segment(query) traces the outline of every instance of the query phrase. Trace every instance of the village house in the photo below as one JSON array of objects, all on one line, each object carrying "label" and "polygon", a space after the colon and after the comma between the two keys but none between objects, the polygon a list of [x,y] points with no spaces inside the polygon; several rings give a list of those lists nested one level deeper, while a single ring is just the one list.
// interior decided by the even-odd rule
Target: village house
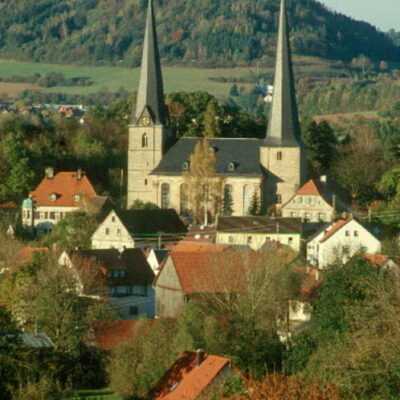
[{"label": "village house", "polygon": [[240,371],[228,358],[214,355],[206,354],[199,349],[197,352],[186,352],[182,354],[166,372],[151,391],[150,395],[150,399],[155,400],[179,400],[183,399],[188,400],[194,400],[202,398],[208,398],[207,393],[214,389],[218,389],[223,384],[225,380],[233,378],[242,378]]},{"label": "village house", "polygon": [[343,199],[347,196],[338,186],[328,181],[326,176],[322,176],[319,181],[315,180],[310,180],[296,192],[290,200],[281,207],[282,217],[293,218],[301,218],[305,222],[309,222],[313,223],[333,221],[338,211],[343,211],[347,210],[347,202]]},{"label": "village house", "polygon": [[88,178],[83,171],[79,170],[76,172],[61,172],[54,174],[54,168],[47,168],[45,177],[34,191],[30,193],[29,198],[23,201],[22,210],[22,221],[23,225],[33,230],[36,234],[40,236],[51,232],[56,224],[61,220],[69,213],[78,211],[82,211],[94,214],[100,213],[105,207],[108,199],[102,196],[98,196]]},{"label": "village house", "polygon": [[346,220],[340,220],[327,224],[310,238],[307,244],[307,260],[314,268],[323,269],[336,262],[345,263],[353,256],[357,253],[379,253],[381,249],[381,245],[380,241],[376,236],[380,230],[371,231],[371,228],[367,227],[352,217]]},{"label": "village house", "polygon": [[186,233],[187,229],[175,211],[171,209],[163,210],[122,210],[120,211],[112,210],[100,224],[92,236],[92,248],[97,249],[146,247],[148,246],[161,248],[164,243],[173,244],[180,240]]},{"label": "village house", "polygon": [[300,252],[302,229],[302,223],[300,218],[274,218],[254,216],[252,217],[219,217],[217,223],[217,234],[216,243],[228,245],[246,245],[254,250],[258,250],[262,248],[266,242],[275,242],[286,245],[295,251]]},{"label": "village house", "polygon": [[[155,293],[152,285],[155,275],[148,263],[142,249],[127,249],[120,251],[116,249],[102,249],[98,250],[84,250],[64,251],[59,259],[59,264],[73,269],[77,272],[79,292],[83,295],[95,298],[106,298],[114,310],[124,319],[134,319],[141,316],[154,317]],[[93,276],[89,277],[89,282],[86,284],[88,269],[94,274],[93,267],[98,273],[98,280],[92,282]]]}]

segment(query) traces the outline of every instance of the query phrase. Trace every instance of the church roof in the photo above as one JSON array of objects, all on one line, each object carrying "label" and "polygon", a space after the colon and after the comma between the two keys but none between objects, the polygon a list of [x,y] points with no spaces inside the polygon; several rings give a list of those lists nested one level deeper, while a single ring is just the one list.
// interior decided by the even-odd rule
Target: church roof
[{"label": "church roof", "polygon": [[286,0],[281,0],[280,18],[276,59],[274,90],[266,141],[266,146],[271,147],[298,147],[302,145],[301,138],[296,99],[289,38],[288,29],[286,7]]},{"label": "church roof", "polygon": [[[260,150],[263,140],[257,139],[236,139],[214,138],[208,140],[210,145],[216,151],[217,159],[216,172],[225,176],[254,176],[258,177],[263,175],[263,170],[260,161]],[[195,146],[200,139],[198,138],[180,138],[177,142],[164,156],[161,162],[152,172],[153,175],[181,175],[185,170],[185,165],[190,159],[191,154],[194,152]]]},{"label": "church roof", "polygon": [[165,124],[167,117],[167,110],[164,101],[164,96],[163,83],[158,45],[153,5],[153,1],[149,0],[148,6],[147,17],[142,59],[140,78],[136,104],[133,111],[132,120],[132,124],[138,124],[139,120],[142,115],[150,116],[156,125]]}]

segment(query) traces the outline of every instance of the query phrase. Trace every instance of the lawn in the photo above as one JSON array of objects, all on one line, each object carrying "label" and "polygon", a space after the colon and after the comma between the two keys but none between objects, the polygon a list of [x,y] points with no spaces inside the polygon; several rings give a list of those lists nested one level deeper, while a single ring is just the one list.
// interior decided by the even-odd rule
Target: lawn
[{"label": "lawn", "polygon": [[80,391],[77,396],[70,397],[66,400],[121,400],[120,398],[115,395],[109,390],[107,389],[103,389],[105,390],[88,390]]},{"label": "lawn", "polygon": [[[115,91],[122,87],[133,92],[138,86],[140,68],[81,66],[50,64],[44,64],[6,60],[0,60],[0,77],[5,78],[14,75],[26,76],[36,73],[44,74],[54,71],[63,73],[67,78],[80,77],[88,77],[94,84],[86,87],[56,87],[48,89],[40,88],[40,90],[76,94],[86,94],[96,92],[104,88]],[[163,67],[165,92],[206,90],[219,98],[226,97],[233,82],[216,82],[209,78],[248,78],[251,73],[256,73],[256,67],[216,68],[195,68],[175,66]],[[295,67],[298,72],[312,74],[315,70],[330,71],[329,64],[323,60],[311,57],[299,57],[296,61],[297,66]],[[258,73],[273,75],[273,68],[259,68]],[[250,84],[238,83],[239,86],[250,86]],[[0,93],[5,93],[4,89],[0,87]]]},{"label": "lawn", "polygon": [[[138,87],[139,73],[139,68],[106,67],[80,66],[49,64],[42,64],[5,60],[0,61],[0,77],[5,78],[14,75],[28,76],[36,73],[44,74],[48,72],[54,71],[63,73],[67,78],[80,77],[88,77],[94,84],[86,87],[55,87],[48,89],[41,88],[41,90],[70,93],[85,94],[96,92],[103,88],[107,88],[112,91],[115,91],[122,87],[129,91],[133,91]],[[166,92],[179,91],[186,91],[205,90],[219,97],[227,96],[232,83],[216,82],[208,79],[212,77],[221,77],[244,78],[248,77],[250,72],[251,68],[230,68],[206,69],[182,67],[163,67],[163,70]],[[260,72],[267,72],[272,73],[271,69],[260,70]],[[246,84],[239,83],[240,86],[246,86]]]}]

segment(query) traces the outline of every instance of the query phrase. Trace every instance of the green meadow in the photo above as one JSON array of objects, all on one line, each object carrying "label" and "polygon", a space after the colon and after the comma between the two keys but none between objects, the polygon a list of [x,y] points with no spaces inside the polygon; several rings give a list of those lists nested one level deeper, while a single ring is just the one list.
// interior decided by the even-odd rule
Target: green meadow
[{"label": "green meadow", "polygon": [[[124,87],[127,91],[133,91],[137,88],[139,77],[140,68],[107,67],[62,65],[52,64],[44,64],[23,62],[6,60],[0,61],[0,77],[5,78],[15,75],[25,76],[37,73],[42,75],[53,71],[63,73],[67,78],[80,77],[87,77],[94,83],[90,86],[82,87],[53,87],[48,89],[40,88],[40,90],[46,91],[70,93],[77,94],[86,94],[96,92],[102,89],[106,88],[112,91],[117,91],[120,87]],[[163,67],[163,70],[166,92],[205,90],[219,97],[227,96],[232,83],[216,82],[208,78],[247,78],[252,71],[255,72],[255,69],[247,68],[229,68],[207,69],[183,67]],[[272,73],[272,69],[264,69],[259,72],[261,73],[265,72]],[[239,86],[247,86],[246,84],[238,83]]]}]

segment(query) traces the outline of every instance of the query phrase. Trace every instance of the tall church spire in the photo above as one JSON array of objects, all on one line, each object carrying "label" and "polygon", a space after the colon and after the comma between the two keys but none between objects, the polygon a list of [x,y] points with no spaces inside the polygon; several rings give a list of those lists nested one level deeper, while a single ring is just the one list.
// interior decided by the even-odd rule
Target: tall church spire
[{"label": "tall church spire", "polygon": [[141,116],[151,117],[155,125],[164,125],[167,120],[167,110],[164,101],[164,96],[163,83],[155,22],[153,5],[153,1],[149,0],[148,5],[146,28],[144,40],[142,60],[139,87],[137,96],[136,107],[133,111],[132,123],[135,125],[140,124],[140,120]]},{"label": "tall church spire", "polygon": [[297,147],[302,146],[295,93],[294,80],[292,66],[291,53],[288,30],[286,7],[286,0],[281,0],[279,27],[275,74],[274,90],[271,110],[266,142],[266,146],[271,147]]}]

